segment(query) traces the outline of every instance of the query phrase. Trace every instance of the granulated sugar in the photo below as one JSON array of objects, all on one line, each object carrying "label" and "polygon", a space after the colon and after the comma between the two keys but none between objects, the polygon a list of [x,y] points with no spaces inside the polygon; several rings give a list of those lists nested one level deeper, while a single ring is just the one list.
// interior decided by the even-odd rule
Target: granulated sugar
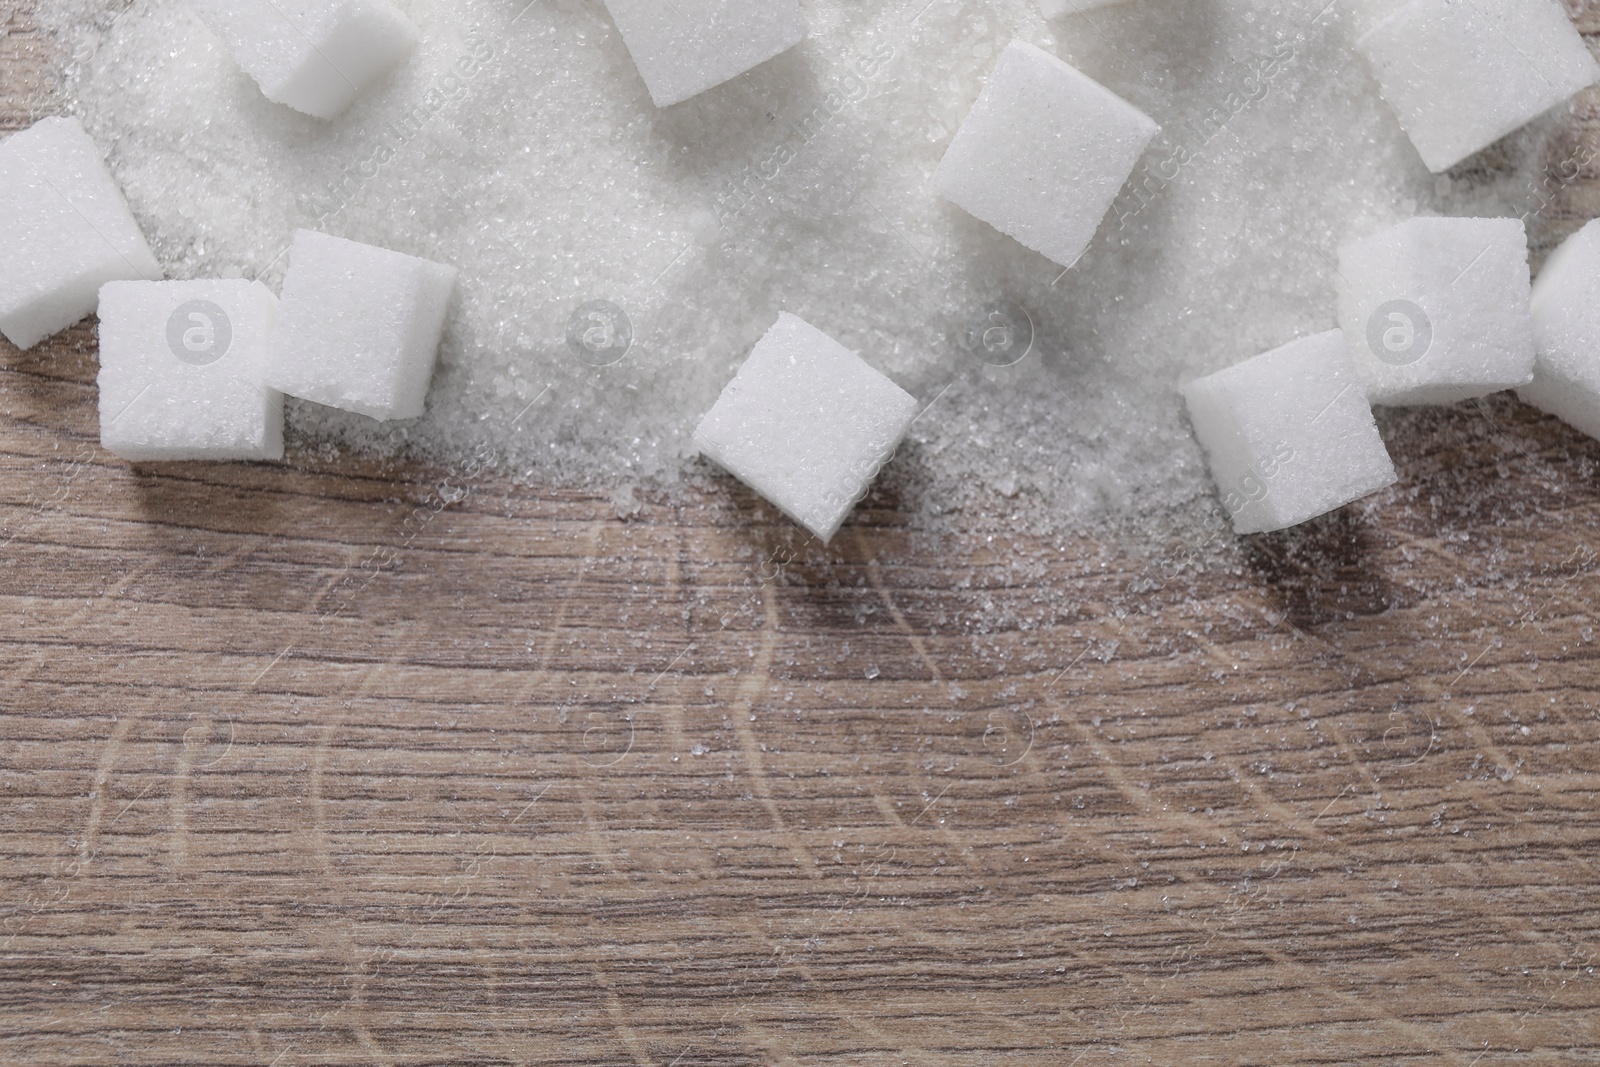
[{"label": "granulated sugar", "polygon": [[[305,403],[290,403],[290,438],[450,461],[489,448],[529,483],[613,489],[711,477],[690,443],[694,427],[779,312],[792,312],[857,352],[925,405],[896,461],[920,480],[916,498],[943,510],[1006,496],[1008,522],[1055,530],[1159,516],[1214,494],[1181,406],[1179,383],[1336,325],[1335,252],[1341,243],[1419,214],[1524,214],[1544,206],[1535,182],[1572,141],[1559,114],[1513,136],[1517,163],[1486,185],[1430,176],[1353,46],[1365,20],[1323,0],[1139,0],[1046,20],[1034,0],[803,0],[809,38],[778,57],[682,104],[658,110],[602,4],[588,0],[410,0],[400,6],[422,34],[412,58],[331,124],[273,105],[178,0],[41,0],[40,20],[58,36],[69,71],[59,108],[79,115],[101,148],[169,277],[249,277],[279,287],[293,230],[302,226],[459,267],[460,286],[425,417],[389,426]],[[1162,128],[1082,259],[1067,272],[935,195],[931,175],[1005,47],[1015,37],[1057,55],[1152,117]],[[1017,331],[997,351],[978,342],[1002,319]]]}]

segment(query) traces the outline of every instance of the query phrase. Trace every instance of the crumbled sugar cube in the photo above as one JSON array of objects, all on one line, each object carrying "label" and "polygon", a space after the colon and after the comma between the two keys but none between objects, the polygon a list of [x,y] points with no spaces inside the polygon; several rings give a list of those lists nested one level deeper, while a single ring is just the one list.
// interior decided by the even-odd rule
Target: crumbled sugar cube
[{"label": "crumbled sugar cube", "polygon": [[959,130],[934,175],[937,192],[976,217],[1063,266],[1071,266],[1086,249],[1109,208],[1159,128],[1148,116],[1070,65],[1032,45],[1014,40],[1003,52],[986,87]]},{"label": "crumbled sugar cube", "polygon": [[1361,36],[1357,46],[1369,61],[1382,91],[1429,169],[1441,173],[1599,80],[1600,70],[1559,0],[1414,0]]},{"label": "crumbled sugar cube", "polygon": [[1211,471],[1238,534],[1266,532],[1297,525],[1395,483],[1397,477],[1339,330],[1334,330],[1292,343],[1186,385],[1183,392],[1195,432],[1208,457]]},{"label": "crumbled sugar cube", "polygon": [[127,460],[280,459],[283,453],[283,396],[262,384],[263,365],[278,300],[263,284],[246,280],[111,282],[102,289],[99,300],[99,410],[102,446]]},{"label": "crumbled sugar cube", "polygon": [[783,314],[757,345],[700,424],[693,438],[698,449],[826,543],[896,449],[917,413],[917,400],[849,350],[793,314]]},{"label": "crumbled sugar cube", "polygon": [[1533,289],[1532,306],[1537,352],[1535,380],[1517,392],[1521,399],[1590,435],[1600,439],[1600,220],[1590,222],[1561,245],[1546,262]]},{"label": "crumbled sugar cube", "polygon": [[417,30],[388,0],[189,0],[198,15],[224,43],[237,63],[254,79],[268,99],[322,119],[333,119],[344,113],[370,86],[408,57],[418,41]]},{"label": "crumbled sugar cube", "polygon": [[1521,220],[1502,218],[1416,218],[1339,249],[1339,321],[1371,403],[1392,405],[1453,403],[1526,384],[1532,377],[1535,357],[1526,232]]},{"label": "crumbled sugar cube", "polygon": [[1038,0],[1042,14],[1047,18],[1055,18],[1065,15],[1082,13],[1124,2],[1126,0]]},{"label": "crumbled sugar cube", "polygon": [[739,75],[798,44],[807,35],[807,26],[796,0],[604,0],[656,106],[662,107],[681,102]]},{"label": "crumbled sugar cube", "polygon": [[95,146],[76,118],[47,118],[0,141],[0,332],[23,350],[93,313],[102,284],[119,279],[158,279],[162,272]]},{"label": "crumbled sugar cube", "polygon": [[454,267],[308,230],[298,230],[294,236],[281,295],[281,307],[271,341],[266,379],[269,385],[290,395],[383,420],[413,418],[422,414],[458,272]]}]

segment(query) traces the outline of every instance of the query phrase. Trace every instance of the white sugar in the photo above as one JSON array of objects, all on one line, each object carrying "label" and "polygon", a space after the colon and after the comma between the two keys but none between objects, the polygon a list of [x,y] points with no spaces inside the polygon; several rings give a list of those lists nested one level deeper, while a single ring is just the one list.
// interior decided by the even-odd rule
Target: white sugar
[{"label": "white sugar", "polygon": [[162,273],[95,145],[76,119],[47,118],[0,141],[0,314],[0,333],[24,350],[94,312],[101,285],[115,279],[158,279]]},{"label": "white sugar", "polygon": [[236,281],[112,282],[100,294],[98,395],[102,446],[128,460],[279,459],[283,451],[283,397],[262,384],[263,361],[278,299],[260,282]]},{"label": "white sugar", "polygon": [[941,194],[980,219],[1065,267],[1072,265],[1087,248],[1106,213],[1159,128],[1148,116],[1066,63],[1026,42],[1014,41],[1005,49],[983,92],[968,115],[935,173],[934,184]]},{"label": "white sugar", "polygon": [[445,319],[455,289],[457,272],[454,267],[308,230],[296,232],[281,293],[282,305],[271,341],[267,369],[267,383],[286,394],[381,420],[416,418],[423,413]]},{"label": "white sugar", "polygon": [[1373,404],[1448,404],[1523,385],[1532,379],[1534,358],[1527,242],[1524,224],[1518,219],[1418,218],[1344,246],[1339,251],[1339,319],[1356,366]]},{"label": "white sugar", "polygon": [[1345,338],[1336,330],[1297,341],[1186,385],[1183,391],[1195,432],[1205,450],[1223,503],[1239,533],[1267,532],[1297,525],[1393,484],[1397,477],[1346,349]]},{"label": "white sugar", "polygon": [[[40,17],[83,62],[62,96],[111,154],[110,167],[170,276],[253,276],[279,287],[293,230],[304,226],[459,266],[462,276],[423,418],[392,424],[290,400],[291,434],[328,446],[454,462],[487,449],[530,484],[641,489],[685,478],[716,487],[692,444],[692,431],[782,307],[825,328],[927,406],[881,481],[925,528],[991,522],[1066,535],[1089,523],[1136,521],[1216,499],[1187,422],[1177,385],[1280,343],[1334,326],[1338,245],[1417,215],[1521,215],[1562,197],[1527,183],[1579,148],[1559,110],[1512,137],[1515,152],[1491,184],[1427,173],[1354,47],[1357,26],[1323,0],[1245,0],[1200,4],[1139,0],[1045,21],[1035,0],[806,1],[807,40],[715,90],[660,111],[644,93],[634,61],[602,4],[407,3],[422,38],[414,55],[340,119],[326,124],[268,102],[186,7],[148,0],[42,0]],[[1162,128],[1070,275],[937,195],[933,172],[1014,37],[1058,56],[1156,120]],[[579,356],[568,342],[568,321],[591,300],[626,309],[633,343],[619,359]],[[1034,337],[1013,366],[969,341],[997,300],[1024,310]],[[1549,224],[1530,216],[1535,249]]]},{"label": "white sugar", "polygon": [[1591,436],[1600,437],[1600,221],[1591,221],[1559,247],[1547,260],[1534,287],[1532,304],[1538,352],[1535,381],[1518,392],[1523,400],[1562,419]]},{"label": "white sugar", "polygon": [[1115,4],[1125,2],[1125,0],[1039,0],[1040,9],[1047,19],[1073,14],[1079,14]]},{"label": "white sugar", "polygon": [[414,27],[386,0],[187,0],[199,16],[224,43],[238,64],[253,78],[268,99],[322,119],[333,119],[344,113],[356,99],[409,54],[418,42]]},{"label": "white sugar", "polygon": [[1448,169],[1600,79],[1600,69],[1559,0],[1415,0],[1374,27],[1358,43],[1386,97],[1426,163],[1434,172]]},{"label": "white sugar", "polygon": [[627,0],[604,0],[655,103],[662,107],[684,101],[743,73],[798,44],[806,36],[806,23],[796,0]]},{"label": "white sugar", "polygon": [[918,408],[916,400],[848,349],[795,315],[783,314],[759,342],[697,428],[693,441],[701,451],[827,543],[899,445]]}]

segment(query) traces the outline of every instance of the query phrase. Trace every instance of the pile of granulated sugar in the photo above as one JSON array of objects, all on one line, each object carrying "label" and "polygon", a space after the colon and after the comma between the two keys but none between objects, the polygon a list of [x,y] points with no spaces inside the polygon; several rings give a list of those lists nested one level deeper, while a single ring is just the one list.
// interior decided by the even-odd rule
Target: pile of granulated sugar
[{"label": "pile of granulated sugar", "polygon": [[[1163,515],[1213,492],[1180,404],[1177,383],[1335,324],[1333,269],[1337,244],[1417,213],[1521,214],[1539,206],[1530,179],[1564,137],[1560,116],[1515,135],[1517,170],[1473,189],[1428,175],[1351,45],[1372,14],[1314,0],[1144,0],[1045,21],[1034,0],[804,0],[810,39],[748,75],[666,110],[656,109],[599,0],[407,0],[424,41],[407,66],[330,125],[267,102],[180,0],[40,0],[40,18],[70,58],[63,102],[95,136],[170,277],[254,276],[277,288],[293,228],[308,227],[458,265],[461,287],[425,418],[390,426],[296,402],[289,422],[301,439],[451,461],[487,446],[529,483],[631,490],[706,472],[690,450],[690,432],[758,338],[786,309],[847,344],[927,404],[900,455],[940,511],[999,495],[1016,525],[1062,528]],[[1151,115],[1165,127],[1084,258],[1068,273],[935,197],[928,179],[1003,47],[1016,36],[1065,58]],[[579,360],[567,340],[569,319],[593,299],[622,307],[634,331],[631,351],[606,367]],[[1025,311],[1035,328],[1031,352],[1013,366],[986,365],[968,339],[996,301]]]}]

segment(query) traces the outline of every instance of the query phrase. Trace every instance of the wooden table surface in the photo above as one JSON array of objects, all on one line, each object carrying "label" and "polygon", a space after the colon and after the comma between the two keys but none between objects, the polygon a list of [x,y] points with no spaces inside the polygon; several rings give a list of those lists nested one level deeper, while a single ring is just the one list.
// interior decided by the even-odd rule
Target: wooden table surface
[{"label": "wooden table surface", "polygon": [[[625,521],[603,494],[528,491],[487,470],[385,466],[296,446],[287,465],[127,465],[97,447],[92,323],[25,354],[0,344],[0,1056],[4,1064],[821,1064],[851,1067],[1149,1064],[1543,1064],[1600,1062],[1600,731],[1595,624],[1600,445],[1508,399],[1384,416],[1401,486],[1294,534],[1238,539],[1196,557],[1190,530],[1070,538],[1023,582],[1013,560],[1047,548],[973,518],[960,537],[929,532],[907,487],[915,453],[892,471],[831,549],[805,548],[777,514],[722,480],[653,500]],[[24,126],[51,87],[27,13],[13,8],[0,48],[0,129]],[[1536,237],[1541,248],[1600,208],[1593,172],[1563,190]]]}]

